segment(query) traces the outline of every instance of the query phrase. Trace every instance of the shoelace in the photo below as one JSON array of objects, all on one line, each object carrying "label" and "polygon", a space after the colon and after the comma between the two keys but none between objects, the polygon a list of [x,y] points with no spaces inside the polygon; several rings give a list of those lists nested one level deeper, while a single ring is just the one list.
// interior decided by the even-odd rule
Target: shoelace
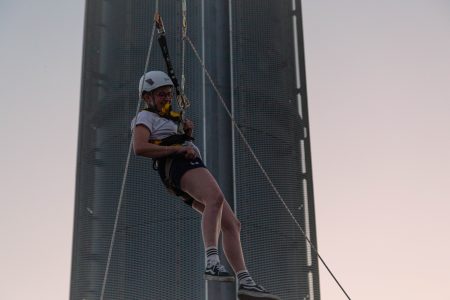
[{"label": "shoelace", "polygon": [[216,267],[217,267],[220,272],[227,272],[227,271],[223,265],[218,264]]}]

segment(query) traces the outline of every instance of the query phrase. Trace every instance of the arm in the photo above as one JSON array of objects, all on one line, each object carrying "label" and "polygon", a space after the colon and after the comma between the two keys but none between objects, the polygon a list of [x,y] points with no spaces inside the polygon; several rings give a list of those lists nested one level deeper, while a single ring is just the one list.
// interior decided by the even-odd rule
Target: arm
[{"label": "arm", "polygon": [[151,133],[148,128],[142,125],[137,125],[134,130],[134,138],[133,143],[134,153],[139,156],[142,156],[150,158],[160,158],[168,156],[174,154],[180,154],[184,155],[188,159],[192,159],[196,157],[196,154],[193,148],[185,146],[162,146],[154,144],[148,142]]}]

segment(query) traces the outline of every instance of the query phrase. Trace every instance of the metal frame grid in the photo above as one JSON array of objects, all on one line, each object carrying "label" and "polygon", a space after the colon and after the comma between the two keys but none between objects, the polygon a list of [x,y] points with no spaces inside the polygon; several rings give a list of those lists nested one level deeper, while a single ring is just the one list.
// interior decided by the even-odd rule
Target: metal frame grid
[{"label": "metal frame grid", "polygon": [[[188,2],[188,34],[192,41],[201,47],[206,66],[232,109],[235,118],[298,220],[304,224],[311,239],[316,243],[307,114],[300,4],[293,1],[254,0],[219,2],[192,0]],[[79,133],[73,253],[71,287],[71,299],[99,299],[130,137],[130,124],[137,102],[137,82],[143,72],[154,12],[154,1],[137,0],[133,1],[86,1],[86,12]],[[317,261],[300,233],[276,199],[249,154],[231,129],[229,120],[210,85],[205,82],[202,69],[188,48],[186,54],[186,93],[191,100],[188,116],[196,125],[196,143],[207,156],[207,165],[217,179],[229,201],[234,207],[243,225],[242,239],[249,269],[257,280],[284,299],[320,299]],[[234,287],[205,286],[201,276],[204,262],[199,216],[165,191],[149,159],[132,157],[105,295],[105,299],[220,299],[234,299]],[[171,55],[177,71],[181,70],[181,26],[180,1],[160,1],[160,11],[164,18]],[[158,49],[154,49],[150,63],[151,69],[165,69]],[[299,21],[293,24],[293,15]]]}]

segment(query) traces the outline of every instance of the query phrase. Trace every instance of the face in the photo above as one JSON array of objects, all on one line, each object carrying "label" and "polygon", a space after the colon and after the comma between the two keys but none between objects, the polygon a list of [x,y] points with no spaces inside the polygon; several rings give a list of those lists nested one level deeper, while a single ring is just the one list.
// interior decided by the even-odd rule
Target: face
[{"label": "face", "polygon": [[170,86],[164,86],[152,91],[152,92],[149,96],[154,99],[153,100],[157,111],[162,111],[162,109],[166,104],[167,103],[171,103],[173,96],[172,87]]}]

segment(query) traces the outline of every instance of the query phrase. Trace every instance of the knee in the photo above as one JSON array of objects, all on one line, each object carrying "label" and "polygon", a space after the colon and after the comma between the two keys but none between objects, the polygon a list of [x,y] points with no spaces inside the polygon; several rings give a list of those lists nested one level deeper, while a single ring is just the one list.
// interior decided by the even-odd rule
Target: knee
[{"label": "knee", "polygon": [[206,206],[213,207],[217,209],[221,209],[223,206],[225,199],[222,193],[217,193],[217,194],[211,197],[210,198],[208,202],[207,200]]},{"label": "knee", "polygon": [[240,233],[241,229],[241,224],[239,220],[236,216],[231,217],[233,218],[226,219],[222,219],[222,231],[226,231],[231,232]]}]

